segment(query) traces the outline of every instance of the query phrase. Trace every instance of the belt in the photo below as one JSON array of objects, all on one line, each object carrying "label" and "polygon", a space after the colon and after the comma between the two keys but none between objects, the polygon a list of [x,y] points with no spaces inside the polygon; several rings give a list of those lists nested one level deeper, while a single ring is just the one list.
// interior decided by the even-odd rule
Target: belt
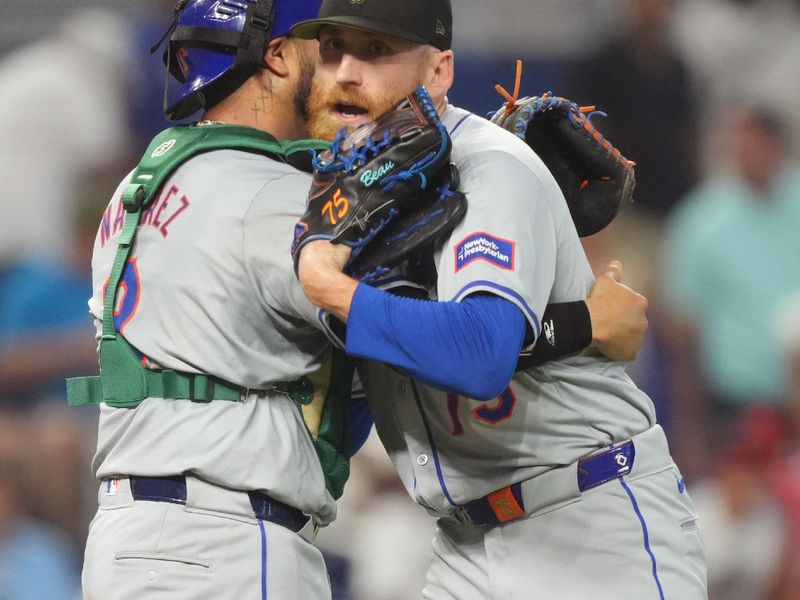
[{"label": "belt", "polygon": [[[482,498],[471,501],[459,507],[455,514],[456,518],[460,521],[473,526],[496,525],[521,518],[526,515],[523,499],[522,487],[526,482],[519,482],[493,492]],[[579,491],[583,492],[614,479],[620,478],[630,472],[633,466],[635,455],[635,447],[632,439],[615,445],[600,452],[580,459],[577,466],[577,482]]]},{"label": "belt", "polygon": [[[164,502],[179,504],[186,504],[187,492],[186,482],[184,476],[162,477],[149,477],[129,476],[131,491],[134,500]],[[308,523],[309,519],[302,511],[272,498],[261,492],[249,491],[248,496],[256,518],[272,522],[285,527],[297,533]]]}]

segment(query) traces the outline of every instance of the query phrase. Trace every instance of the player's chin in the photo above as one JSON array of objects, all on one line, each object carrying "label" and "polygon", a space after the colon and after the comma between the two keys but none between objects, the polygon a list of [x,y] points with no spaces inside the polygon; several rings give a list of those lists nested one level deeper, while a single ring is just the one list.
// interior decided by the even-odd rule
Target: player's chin
[{"label": "player's chin", "polygon": [[339,117],[335,111],[321,111],[310,116],[308,126],[309,132],[312,138],[330,141],[334,139],[337,133],[344,127],[348,133],[351,133],[361,125],[369,120],[368,114],[357,118]]},{"label": "player's chin", "polygon": [[317,111],[310,114],[308,122],[308,128],[309,134],[312,138],[331,141],[342,126],[333,116],[329,111]]}]

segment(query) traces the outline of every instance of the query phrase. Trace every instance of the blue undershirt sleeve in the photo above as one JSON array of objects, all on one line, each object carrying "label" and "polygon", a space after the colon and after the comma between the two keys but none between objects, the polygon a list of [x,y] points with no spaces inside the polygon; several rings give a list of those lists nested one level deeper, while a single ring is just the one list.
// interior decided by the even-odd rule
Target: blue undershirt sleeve
[{"label": "blue undershirt sleeve", "polygon": [[489,400],[498,396],[506,388],[514,374],[526,331],[526,319],[521,310],[511,302],[495,295],[472,295],[459,302],[438,302],[401,297],[360,283],[353,298],[347,327],[346,350],[348,354],[393,365],[410,376],[443,390],[479,400]]}]

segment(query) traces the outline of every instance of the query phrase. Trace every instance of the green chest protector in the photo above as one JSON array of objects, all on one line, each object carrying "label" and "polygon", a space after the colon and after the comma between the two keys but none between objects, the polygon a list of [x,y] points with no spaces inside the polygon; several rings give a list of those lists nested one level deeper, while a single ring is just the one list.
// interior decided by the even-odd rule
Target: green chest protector
[{"label": "green chest protector", "polygon": [[[327,149],[328,143],[317,140],[277,141],[272,135],[247,127],[220,124],[173,127],[162,132],[151,142],[122,195],[122,201],[126,214],[104,300],[102,333],[99,348],[100,376],[70,378],[66,381],[69,406],[77,406],[104,403],[115,408],[135,408],[146,398],[164,398],[208,402],[216,400],[240,401],[247,396],[249,389],[210,375],[186,373],[170,370],[154,370],[146,368],[132,346],[117,332],[113,318],[120,280],[134,244],[143,212],[152,204],[163,184],[181,165],[198,154],[223,149],[240,150],[264,155],[302,170],[310,171],[312,152]],[[329,391],[337,391],[337,398],[329,398],[331,407],[323,413],[322,422],[314,441],[323,464],[329,489],[338,497],[349,472],[346,463],[346,427],[342,426],[347,416],[340,406],[345,400],[338,398],[346,385],[332,385]],[[298,407],[311,404],[314,396],[314,386],[305,378],[292,382],[276,382],[271,389],[291,396]],[[332,376],[343,381],[353,377],[350,364]],[[336,432],[335,439],[319,439],[326,433]]]}]

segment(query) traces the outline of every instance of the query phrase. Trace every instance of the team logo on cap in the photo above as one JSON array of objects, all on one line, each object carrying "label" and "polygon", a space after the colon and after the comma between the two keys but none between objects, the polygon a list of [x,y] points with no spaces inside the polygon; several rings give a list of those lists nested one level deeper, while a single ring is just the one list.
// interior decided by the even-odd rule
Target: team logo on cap
[{"label": "team logo on cap", "polygon": [[350,3],[353,4],[364,4],[365,0],[350,0]]},{"label": "team logo on cap", "polygon": [[437,19],[436,26],[436,34],[442,36],[446,35],[446,28],[442,21]]}]

